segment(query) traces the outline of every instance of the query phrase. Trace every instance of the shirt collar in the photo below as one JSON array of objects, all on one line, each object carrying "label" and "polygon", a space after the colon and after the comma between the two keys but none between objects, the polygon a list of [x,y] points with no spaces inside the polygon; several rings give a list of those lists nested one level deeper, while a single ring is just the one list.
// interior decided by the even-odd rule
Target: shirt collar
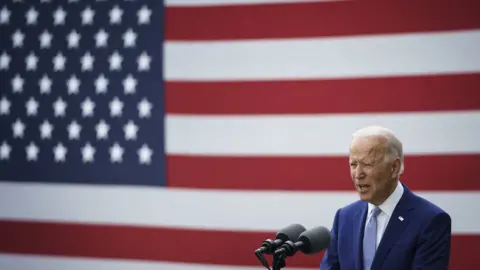
[{"label": "shirt collar", "polygon": [[[397,186],[394,191],[382,204],[378,206],[382,211],[384,213],[390,216],[392,215],[395,208],[402,196],[404,191],[404,189],[400,181],[398,181]],[[372,212],[375,207],[376,206],[368,202],[368,213],[370,216]]]}]

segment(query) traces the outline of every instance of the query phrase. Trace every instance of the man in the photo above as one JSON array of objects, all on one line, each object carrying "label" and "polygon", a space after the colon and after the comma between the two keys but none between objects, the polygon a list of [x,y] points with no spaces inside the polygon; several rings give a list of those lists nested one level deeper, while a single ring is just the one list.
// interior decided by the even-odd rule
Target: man
[{"label": "man", "polygon": [[389,129],[376,126],[371,126],[359,130],[353,134],[349,154],[351,178],[360,198],[358,201],[339,209],[335,215],[331,235],[331,242],[320,264],[320,270],[408,270],[412,269],[433,270],[447,269],[450,257],[451,225],[451,218],[447,213],[429,201],[414,194],[399,180],[404,168],[404,161],[402,144]]}]

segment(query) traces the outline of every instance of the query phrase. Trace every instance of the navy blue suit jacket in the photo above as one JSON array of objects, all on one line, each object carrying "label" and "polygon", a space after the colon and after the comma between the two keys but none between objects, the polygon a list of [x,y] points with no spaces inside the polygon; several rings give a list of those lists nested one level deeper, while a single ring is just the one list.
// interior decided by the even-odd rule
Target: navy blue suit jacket
[{"label": "navy blue suit jacket", "polygon": [[[404,185],[404,192],[391,217],[378,247],[370,270],[442,270],[448,268],[450,257],[451,233],[451,218],[447,213],[432,203],[416,195]],[[320,270],[363,270],[362,244],[368,205],[366,202],[359,200],[337,211],[331,231],[331,242],[325,253],[320,265]]]}]

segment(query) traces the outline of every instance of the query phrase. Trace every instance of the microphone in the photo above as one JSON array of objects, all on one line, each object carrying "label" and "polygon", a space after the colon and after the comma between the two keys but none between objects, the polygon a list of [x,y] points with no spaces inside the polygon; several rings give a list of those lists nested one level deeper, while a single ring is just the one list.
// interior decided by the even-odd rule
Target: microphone
[{"label": "microphone", "polygon": [[275,256],[283,255],[284,256],[293,256],[297,251],[301,251],[302,253],[310,255],[321,251],[329,246],[331,239],[330,230],[322,226],[319,226],[302,232],[298,238],[298,241],[294,242],[291,239],[286,241],[280,248],[274,251]]},{"label": "microphone", "polygon": [[[303,225],[297,224],[292,224],[280,230],[276,235],[276,239],[274,240],[268,239],[264,240],[262,246],[255,250],[255,254],[258,259],[262,264],[265,267],[270,270],[270,267],[267,261],[263,255],[263,253],[269,254],[273,254],[276,248],[280,247],[284,243],[288,241],[296,241],[302,232],[306,231],[306,229]],[[273,269],[276,270],[276,268]]]},{"label": "microphone", "polygon": [[279,247],[283,244],[288,241],[296,241],[302,233],[306,231],[306,229],[303,225],[299,224],[292,224],[280,230],[276,235],[276,239],[274,240],[268,239],[264,240],[262,246],[255,251],[256,254],[263,254],[261,253],[272,254],[275,250],[275,249]]}]

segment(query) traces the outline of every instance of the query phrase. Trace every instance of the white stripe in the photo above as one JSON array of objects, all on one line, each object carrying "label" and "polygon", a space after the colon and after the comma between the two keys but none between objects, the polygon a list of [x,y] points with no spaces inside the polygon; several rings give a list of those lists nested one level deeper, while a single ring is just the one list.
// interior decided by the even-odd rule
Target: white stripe
[{"label": "white stripe", "polygon": [[[22,219],[44,221],[74,222],[164,226],[190,228],[206,228],[224,230],[243,230],[254,231],[261,230],[276,231],[290,223],[300,223],[307,227],[322,225],[330,228],[336,210],[358,199],[354,192],[254,192],[194,190],[182,190],[154,188],[85,186],[70,185],[1,183],[0,188],[0,219]],[[442,207],[453,217],[453,233],[469,233],[480,234],[480,215],[475,215],[480,204],[480,192],[422,192],[421,195]]]},{"label": "white stripe", "polygon": [[168,115],[166,121],[166,151],[171,154],[226,155],[340,155],[347,154],[352,132],[361,127],[373,124],[383,125],[392,129],[399,137],[403,141],[405,153],[410,154],[438,153],[480,153],[480,110],[470,112],[418,113],[372,114],[327,115],[259,116],[208,116]]},{"label": "white stripe", "polygon": [[341,0],[166,0],[164,4],[168,7],[183,7],[206,6],[228,6],[242,4],[247,4],[251,5],[256,4],[265,4],[288,3],[294,3],[317,2],[322,2],[343,1]]},{"label": "white stripe", "polygon": [[[13,255],[7,254],[0,254],[0,269],[3,270],[88,270],[173,270],[250,270],[261,269],[261,265],[253,267],[230,266],[197,264],[191,264],[164,262],[152,262],[133,260],[92,259],[88,258],[71,258],[50,256]],[[289,267],[288,269],[307,269],[309,268],[293,268]]]},{"label": "white stripe", "polygon": [[480,72],[480,30],[438,33],[424,33],[354,37],[321,38],[274,40],[185,42],[167,41],[165,48],[165,79],[170,80],[242,80],[273,79],[277,80],[311,78],[373,77],[395,75],[430,74]]}]

